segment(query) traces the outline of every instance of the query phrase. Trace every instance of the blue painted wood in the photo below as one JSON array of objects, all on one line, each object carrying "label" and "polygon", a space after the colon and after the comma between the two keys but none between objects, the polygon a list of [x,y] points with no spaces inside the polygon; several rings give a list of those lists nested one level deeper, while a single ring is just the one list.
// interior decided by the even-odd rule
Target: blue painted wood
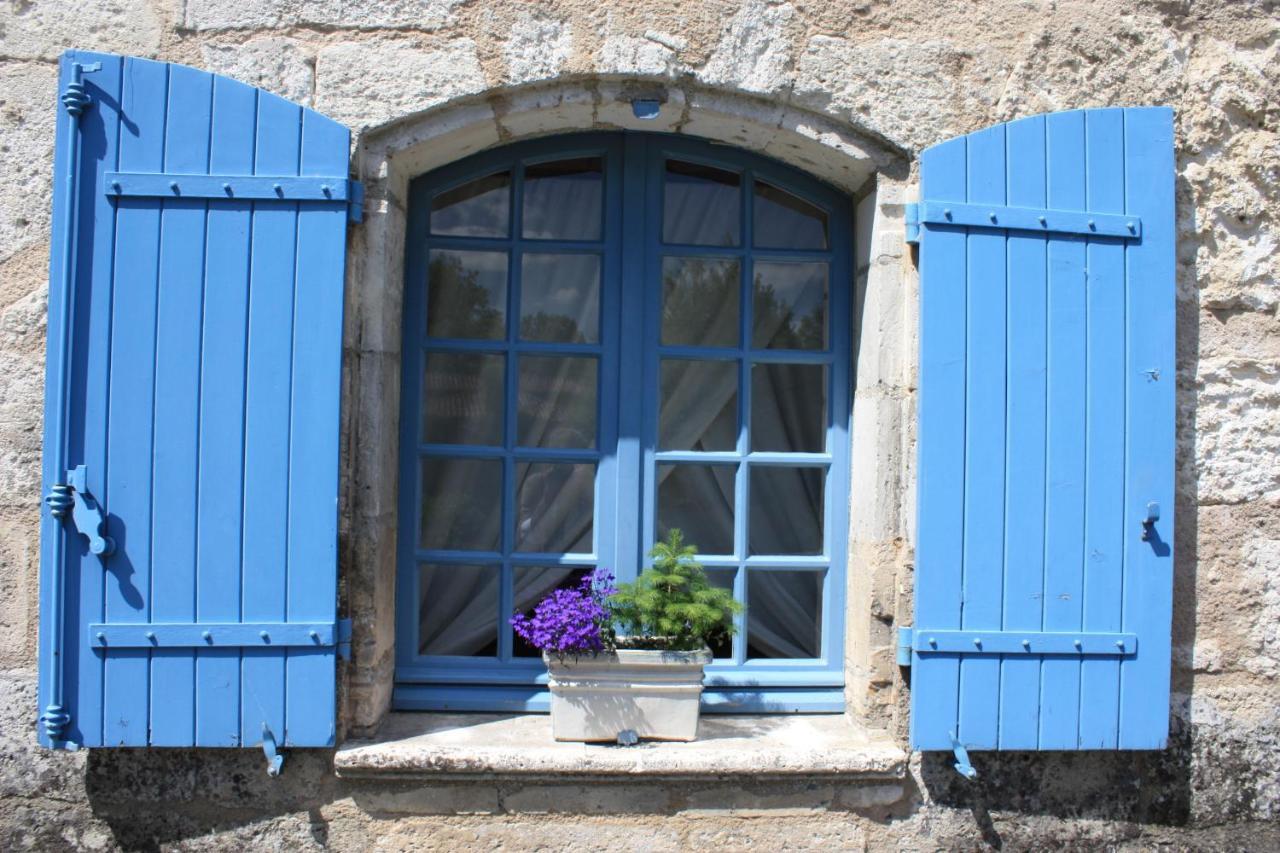
[{"label": "blue painted wood", "polygon": [[[1035,631],[940,630],[918,627],[911,632],[911,647],[921,655],[956,653],[965,654],[967,666],[968,656],[991,655],[1015,655],[1023,658],[1041,655],[1084,655],[1114,657],[1136,654],[1137,648],[1137,635],[1132,633],[1096,633],[1092,632],[1056,633]],[[1007,698],[1012,705],[1019,696],[1025,700],[1027,694],[1015,693]],[[1015,660],[1003,660],[1006,670]]]},{"label": "blue painted wood", "polygon": [[[161,214],[161,238],[157,316],[153,499],[160,519],[153,532],[153,560],[158,569],[154,576],[152,618],[157,622],[191,622],[196,618],[196,539],[197,497],[195,472],[198,464],[199,386],[191,378],[199,375],[206,205],[202,200],[177,199],[164,202]],[[170,66],[168,92],[164,168],[172,173],[203,173],[208,167],[212,116],[210,111],[187,109],[190,104],[209,104],[212,97],[212,76],[188,67]],[[165,709],[151,718],[151,742],[156,745],[183,745],[195,742],[195,655],[191,650],[163,650],[152,653],[151,707]]]},{"label": "blue painted wood", "polygon": [[[1126,209],[1144,217],[1147,227],[1142,242],[1125,250],[1127,345],[1125,360],[1127,441],[1125,447],[1125,502],[1122,625],[1144,637],[1139,657],[1121,667],[1119,739],[1120,748],[1161,749],[1167,743],[1173,574],[1174,511],[1175,321],[1174,260],[1175,255],[1173,113],[1166,108],[1124,110],[1124,180]],[[1132,531],[1147,514],[1147,504],[1154,501],[1162,507],[1162,515],[1146,539]]]},{"label": "blue painted wood", "polygon": [[[1127,247],[1119,241],[1090,238],[1085,256],[1088,273],[1087,315],[1086,498],[1083,626],[1086,631],[1113,631],[1121,629],[1122,569],[1125,531],[1124,516],[1125,378],[1123,368],[1126,336],[1124,255]],[[1099,109],[1086,112],[1086,143],[1088,158],[1086,192],[1088,209],[1109,212],[1124,211],[1123,174],[1123,109]],[[1120,661],[1111,660],[1087,660],[1081,663],[1081,708],[1078,746],[1083,749],[1104,749],[1117,747]]]},{"label": "blue painted wood", "polygon": [[[70,84],[73,64],[102,64],[84,83],[90,106],[59,130],[56,161],[60,179],[75,191],[56,203],[51,322],[47,488],[60,484],[70,466],[84,472],[80,494],[92,493],[106,513],[106,532],[118,546],[103,563],[69,525],[45,522],[42,549],[42,610],[62,587],[61,669],[42,665],[41,703],[60,698],[69,718],[65,732],[41,735],[46,745],[236,745],[261,742],[264,721],[284,744],[321,746],[333,743],[335,683],[337,437],[346,204],[102,193],[106,172],[160,174],[181,182],[225,175],[306,175],[308,185],[347,172],[348,134],[341,126],[247,86],[197,70],[153,61],[71,52],[63,58],[63,79]],[[306,332],[294,334],[295,300],[300,303]],[[45,629],[41,642],[51,655],[58,639]]]},{"label": "blue painted wood", "polygon": [[[294,304],[298,212],[291,203],[256,202],[252,220],[248,323],[248,352],[245,377],[244,494],[242,617],[247,621],[285,621],[288,617],[285,604],[290,537],[295,533],[288,503],[291,476],[290,443],[292,428],[290,417],[291,369],[294,346]],[[258,743],[265,727],[281,738],[285,730],[285,658],[267,648],[243,650],[240,732],[244,745]],[[297,173],[300,148],[301,108],[274,95],[258,93],[253,171],[273,176]]]},{"label": "blue painted wood", "polygon": [[[1011,231],[1007,242],[1008,260],[1007,461],[1004,564],[1003,625],[1009,631],[1039,631],[1044,611],[1045,510],[1047,271],[1047,241],[1043,236]],[[1040,660],[1012,657],[1001,661],[999,744],[1003,749],[1034,749],[1038,741],[1039,703],[1026,701],[1026,697],[1040,695]],[[1043,207],[1046,201],[1046,125],[1043,115],[1009,123],[1006,127],[1009,202],[1016,205]]]},{"label": "blue painted wood", "polygon": [[[915,621],[936,629],[961,628],[962,562],[964,539],[965,432],[959,427],[966,422],[966,318],[967,295],[962,274],[966,264],[966,232],[960,228],[930,225],[920,252],[920,379],[918,469],[917,568],[915,600]],[[911,742],[918,749],[951,749],[950,733],[959,719],[960,658],[948,655],[933,658],[927,666],[913,658],[911,727]],[[962,137],[924,151],[920,165],[922,190],[954,197],[966,197],[967,139]]]},{"label": "blue painted wood", "polygon": [[[108,172],[103,179],[103,191],[108,195],[118,197],[140,197],[204,199],[238,199],[243,200],[331,202],[345,205],[351,197],[350,187],[352,182],[344,176],[298,176],[296,172],[282,167],[274,171],[260,163],[258,171],[266,173],[257,175],[205,174],[195,175],[171,168],[164,172],[143,173],[137,172]],[[296,141],[298,130],[294,128],[288,131],[288,137]]]},{"label": "blue painted wood", "polygon": [[[1147,504],[1173,501],[1173,414],[1173,225],[1171,112],[1160,107],[1074,111],[1024,119],[941,144],[923,153],[921,164],[921,374],[916,628],[913,633],[912,742],[917,749],[950,749],[948,730],[968,749],[1080,749],[1159,748],[1167,741],[1171,596],[1171,522],[1159,519],[1149,540],[1142,540]],[[1078,211],[1086,230],[1029,229],[1008,210]],[[952,208],[950,220],[927,213],[935,203]],[[995,223],[972,220],[985,207],[997,213]],[[1120,221],[1136,223],[1130,234],[1114,232]]]},{"label": "blue painted wood", "polygon": [[[132,624],[89,624],[87,634],[88,642],[94,647],[118,648],[183,649],[227,647],[263,649],[285,647],[321,648],[336,645],[336,623],[276,622],[239,622],[231,623],[157,622]],[[153,657],[153,663],[163,659],[158,651]],[[190,681],[182,686],[189,693]],[[162,699],[170,701],[167,693]],[[180,702],[183,698],[179,695],[175,699]],[[184,660],[191,662],[189,654]]]},{"label": "blue painted wood", "polygon": [[[738,699],[716,703],[719,710],[766,710],[748,698],[772,686],[823,689],[828,694],[804,707],[808,710],[837,711],[843,704],[836,689],[843,683],[842,656],[845,540],[835,532],[847,530],[850,335],[852,308],[847,283],[853,278],[849,255],[852,226],[848,200],[827,186],[773,162],[685,138],[650,134],[581,134],[488,151],[416,180],[411,191],[403,352],[506,352],[508,359],[521,352],[598,354],[601,359],[600,451],[514,448],[512,406],[517,392],[514,372],[507,375],[508,422],[502,447],[419,444],[422,361],[405,359],[402,380],[401,481],[415,486],[401,492],[401,518],[420,519],[419,457],[503,458],[509,484],[516,460],[597,461],[596,552],[590,555],[512,553],[513,499],[509,485],[503,501],[503,540],[499,551],[420,550],[413,525],[401,526],[397,619],[397,708],[529,709],[528,685],[544,683],[545,669],[537,659],[512,659],[508,633],[499,635],[498,655],[488,658],[419,656],[417,565],[425,561],[503,566],[503,612],[509,607],[511,571],[518,565],[604,565],[626,580],[642,569],[655,537],[655,466],[660,462],[718,463],[735,466],[736,521],[734,554],[706,558],[706,564],[735,569],[735,594],[745,598],[747,571],[808,570],[824,572],[821,655],[813,660],[747,660],[745,642],[735,641],[733,661],[711,665],[707,678]],[[511,326],[502,341],[426,339],[423,284],[427,277],[426,251],[435,246],[510,251],[604,251],[602,341],[596,346],[520,342]],[[507,168],[515,175],[513,228],[516,235],[522,196],[521,163],[590,153],[605,153],[605,228],[602,243],[490,238],[438,237],[428,234],[426,210],[434,193]],[[667,156],[716,165],[743,174],[742,229],[751,229],[751,181],[757,175],[825,208],[833,247],[824,251],[756,250],[748,242],[728,249],[662,246],[660,230],[664,167]],[[714,453],[656,451],[660,358],[687,358],[739,362],[739,437],[734,450]],[[822,351],[758,350],[750,347],[751,259],[755,256],[825,261],[831,265],[830,348]],[[740,345],[730,349],[658,346],[661,317],[661,261],[663,254],[740,257]],[[827,453],[751,453],[748,428],[750,372],[745,366],[755,362],[829,365]],[[772,557],[746,554],[751,466],[812,466],[825,470],[824,549],[819,555]],[[509,317],[516,317],[520,286],[519,263],[513,260],[508,295]]]},{"label": "blue painted wood", "polygon": [[[217,246],[219,251],[206,251],[198,441],[197,594],[197,620],[213,622],[241,620],[244,470],[245,394],[252,204],[246,201],[210,203],[207,218],[207,246]],[[197,651],[196,744],[202,746],[238,746],[241,742],[241,666],[239,649],[201,649]],[[209,169],[218,172],[252,172],[257,95],[254,88],[217,76],[213,82],[212,134]]]},{"label": "blue painted wood", "polygon": [[[1070,237],[1048,242],[1049,292],[1047,403],[1047,488],[1046,503],[1045,630],[1078,630],[1082,624],[1085,483],[1086,299],[1085,242]],[[1085,201],[1085,140],[1083,111],[1047,115],[1048,177],[1047,193],[1050,206],[1084,207]],[[1080,668],[1078,661],[1048,659],[1042,665],[1040,749],[1073,749],[1077,746]]]},{"label": "blue painted wood", "polygon": [[[289,525],[289,568],[285,610],[290,620],[333,620],[337,613],[337,511],[339,488],[339,435],[345,251],[348,216],[344,210],[316,202],[302,202],[298,208],[298,259],[294,308],[294,355],[290,417],[294,427],[290,450]],[[285,745],[332,745],[335,738],[336,698],[336,662],[332,653],[292,648],[287,657],[287,705]],[[348,129],[313,111],[302,110],[301,175],[342,174],[347,168],[350,140]],[[322,425],[316,429],[298,429],[299,424]]]},{"label": "blue painted wood", "polygon": [[[151,619],[152,581],[151,538],[155,523],[151,499],[155,397],[156,325],[160,232],[160,206],[152,202],[129,199],[118,202],[114,284],[111,321],[110,402],[106,427],[108,446],[106,490],[99,497],[110,514],[110,531],[118,546],[108,563],[105,622],[134,622]],[[163,169],[168,65],[147,60],[126,59],[121,109],[131,122],[130,132],[122,134],[119,157],[123,169]],[[144,650],[128,650],[105,657],[104,688],[104,744],[109,745],[145,744],[149,739],[149,654]]]},{"label": "blue painted wood", "polygon": [[[983,229],[970,229],[966,241],[966,279],[982,284],[968,289],[966,311],[966,384],[963,563],[962,568],[962,626],[965,630],[1000,629],[1005,506],[1006,312],[1007,291],[1005,234]],[[960,718],[954,734],[963,743],[992,743],[998,738],[999,661],[986,657],[962,658],[960,669]],[[1005,201],[1006,145],[1003,125],[969,135],[967,143],[967,199],[979,203],[1000,204]]]},{"label": "blue painted wood", "polygon": [[1035,206],[1005,205],[997,203],[967,203],[931,199],[918,204],[918,221],[924,223],[965,226],[978,230],[1023,230],[1049,234],[1074,234],[1086,236],[1106,236],[1135,239],[1141,236],[1141,217],[1091,210],[1046,209],[1043,205]]}]

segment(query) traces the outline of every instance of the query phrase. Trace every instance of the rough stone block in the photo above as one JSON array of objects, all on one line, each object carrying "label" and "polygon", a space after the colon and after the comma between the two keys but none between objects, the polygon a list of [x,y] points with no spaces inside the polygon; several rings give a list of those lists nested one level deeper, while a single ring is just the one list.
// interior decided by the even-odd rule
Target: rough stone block
[{"label": "rough stone block", "polygon": [[368,128],[421,111],[451,99],[481,92],[487,84],[479,62],[476,43],[471,38],[455,38],[434,47],[422,48],[409,41],[374,40],[338,43],[321,48],[317,57],[315,106],[321,112],[353,128]]}]

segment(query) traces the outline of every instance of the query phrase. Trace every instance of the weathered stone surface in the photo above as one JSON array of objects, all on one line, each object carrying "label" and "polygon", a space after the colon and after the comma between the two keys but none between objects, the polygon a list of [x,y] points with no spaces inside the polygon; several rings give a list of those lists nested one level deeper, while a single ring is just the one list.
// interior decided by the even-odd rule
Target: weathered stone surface
[{"label": "weathered stone surface", "polygon": [[485,84],[474,41],[468,38],[456,38],[436,47],[424,49],[405,41],[385,41],[335,44],[320,49],[317,59],[315,105],[317,110],[354,128],[373,127],[391,119],[416,112],[451,99],[481,91]]},{"label": "weathered stone surface", "polygon": [[201,46],[202,67],[206,69],[258,87],[300,104],[310,106],[314,89],[316,60],[314,48],[297,39],[268,36],[240,41],[226,41],[212,42]]},{"label": "weathered stone surface", "polygon": [[337,750],[334,766],[343,778],[395,778],[607,776],[712,778],[745,774],[800,777],[900,778],[906,755],[883,734],[852,725],[840,715],[731,717],[706,714],[699,723],[699,740],[687,743],[646,743],[630,748],[593,744],[554,742],[549,717],[542,715],[504,716],[496,715],[398,714],[392,716],[372,741],[351,741]]},{"label": "weathered stone surface", "polygon": [[554,76],[563,68],[571,54],[573,40],[573,28],[564,21],[525,11],[518,16],[503,50],[507,68],[508,79],[520,81],[530,81]]},{"label": "weathered stone surface", "polygon": [[183,25],[194,30],[242,29],[255,30],[301,26],[341,27],[354,30],[396,28],[423,30],[437,30],[451,20],[453,11],[463,0],[382,0],[378,2],[361,2],[357,0],[257,0],[253,2],[238,2],[234,0],[190,0],[184,6]]},{"label": "weathered stone surface", "polygon": [[169,0],[102,0],[92,3],[34,2],[10,2],[0,5],[0,31],[3,43],[2,53],[6,59],[56,59],[63,51],[72,48],[146,56],[154,55],[161,45],[169,11]]}]

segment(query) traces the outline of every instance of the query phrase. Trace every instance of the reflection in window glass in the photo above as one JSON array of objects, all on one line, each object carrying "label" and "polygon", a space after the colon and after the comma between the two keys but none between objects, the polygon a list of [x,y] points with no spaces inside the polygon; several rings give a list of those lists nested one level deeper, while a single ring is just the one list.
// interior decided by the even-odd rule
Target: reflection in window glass
[{"label": "reflection in window glass", "polygon": [[527,253],[522,256],[520,294],[520,336],[522,340],[577,343],[593,343],[599,341],[600,256],[592,254],[551,254]]},{"label": "reflection in window glass", "polygon": [[664,540],[672,528],[679,528],[684,534],[685,543],[696,545],[701,554],[728,555],[733,553],[735,465],[659,464],[656,468],[657,504],[657,537]]},{"label": "reflection in window glass", "polygon": [[505,171],[481,178],[443,192],[433,197],[430,218],[430,234],[443,236],[482,237],[502,238],[509,234],[510,173]]},{"label": "reflection in window glass", "polygon": [[669,244],[727,246],[739,246],[740,220],[740,175],[705,165],[673,160],[667,160],[663,212],[663,242]]},{"label": "reflection in window glass", "polygon": [[826,212],[785,191],[764,182],[756,181],[754,191],[753,244],[757,247],[792,249],[826,249],[828,224]]},{"label": "reflection in window glass", "polygon": [[427,289],[427,334],[436,338],[459,338],[502,339],[505,335],[508,259],[506,253],[434,249],[430,253]]},{"label": "reflection in window glass", "polygon": [[760,261],[754,264],[753,331],[753,347],[758,348],[787,349],[825,349],[827,345],[827,267],[826,263],[808,262],[801,263]]},{"label": "reflection in window glass", "polygon": [[748,570],[747,658],[776,658],[793,659],[818,658],[821,653],[822,591],[825,573],[821,571],[778,571]]},{"label": "reflection in window glass", "polygon": [[663,291],[661,343],[670,346],[737,346],[739,338],[739,262],[734,259],[719,259],[664,257],[663,262]]},{"label": "reflection in window glass", "polygon": [[517,445],[524,447],[593,448],[596,444],[597,386],[597,359],[589,357],[541,356],[522,355],[519,359],[517,418]]},{"label": "reflection in window glass", "polygon": [[420,493],[422,497],[419,542],[421,548],[430,549],[497,551],[499,547],[500,515],[495,509],[502,506],[502,464],[500,460],[426,457],[421,460]]},{"label": "reflection in window glass", "polygon": [[497,650],[500,573],[497,566],[441,564],[420,564],[419,569],[419,654],[496,657]]},{"label": "reflection in window glass", "polygon": [[[706,572],[710,585],[733,592],[736,569],[707,569]],[[708,639],[708,645],[712,652],[715,659],[727,659],[732,657],[732,636],[722,633]]]},{"label": "reflection in window glass", "polygon": [[755,465],[750,470],[750,507],[748,533],[750,555],[820,555],[823,551],[823,496],[825,469],[814,467],[786,467]]},{"label": "reflection in window glass", "polygon": [[824,365],[757,363],[751,366],[752,390],[750,400],[751,450],[779,452],[822,452],[825,448],[826,426],[826,383],[827,369]]},{"label": "reflection in window glass", "polygon": [[603,164],[600,157],[591,157],[527,165],[525,169],[523,194],[523,237],[532,239],[599,240],[601,235],[603,186],[602,178]]},{"label": "reflection in window glass", "polygon": [[516,468],[515,501],[516,506],[515,531],[516,550],[524,552],[553,553],[590,553],[593,546],[595,463],[517,463]]},{"label": "reflection in window glass", "polygon": [[452,444],[472,444],[496,446],[503,444],[504,356],[499,354],[482,354],[434,352],[427,354],[423,382],[423,440],[429,443]]},{"label": "reflection in window glass", "polygon": [[659,450],[731,451],[735,449],[738,436],[738,361],[699,361],[664,358],[661,363],[661,388],[659,414]]},{"label": "reflection in window glass", "polygon": [[[580,581],[593,570],[582,567],[539,567],[517,566],[513,568],[513,610],[531,617],[537,604],[555,589],[578,588]],[[513,656],[535,658],[541,656],[541,652],[513,633]]]}]

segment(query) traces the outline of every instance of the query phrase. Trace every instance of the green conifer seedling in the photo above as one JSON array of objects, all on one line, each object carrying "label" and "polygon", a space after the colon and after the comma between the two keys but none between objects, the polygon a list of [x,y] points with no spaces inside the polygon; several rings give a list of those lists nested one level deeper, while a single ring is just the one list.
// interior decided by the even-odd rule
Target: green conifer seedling
[{"label": "green conifer seedling", "polygon": [[620,646],[623,637],[627,637],[626,646],[677,650],[697,650],[722,637],[728,637],[735,633],[734,616],[742,611],[741,603],[733,599],[731,591],[710,585],[703,567],[696,559],[697,547],[685,543],[681,530],[672,529],[666,541],[660,542],[651,550],[652,566],[643,572],[635,582],[619,584],[616,593],[608,599],[617,626]]}]

